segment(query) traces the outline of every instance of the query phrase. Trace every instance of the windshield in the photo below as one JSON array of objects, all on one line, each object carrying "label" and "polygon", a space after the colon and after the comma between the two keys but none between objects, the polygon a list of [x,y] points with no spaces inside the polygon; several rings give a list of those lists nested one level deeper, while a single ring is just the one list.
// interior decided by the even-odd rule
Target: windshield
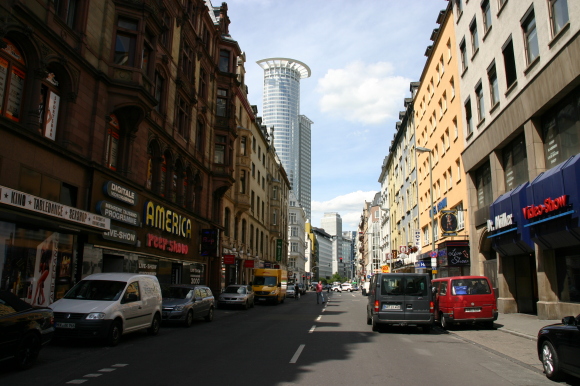
[{"label": "windshield", "polygon": [[486,279],[480,278],[475,278],[471,279],[462,279],[452,280],[452,295],[465,295],[486,294],[490,294],[491,290],[488,283]]},{"label": "windshield", "polygon": [[127,283],[126,282],[99,280],[83,280],[70,289],[64,297],[66,299],[80,299],[104,301],[115,301],[119,299]]},{"label": "windshield", "polygon": [[193,295],[193,289],[180,287],[170,287],[166,289],[165,290],[163,296],[163,297],[167,298],[182,299],[191,299]]},{"label": "windshield", "polygon": [[224,291],[224,293],[230,293],[245,294],[246,292],[246,288],[244,287],[227,287]]},{"label": "windshield", "polygon": [[275,286],[277,285],[276,278],[277,277],[263,276],[256,276],[254,279],[254,285],[269,286]]},{"label": "windshield", "polygon": [[287,287],[287,291],[288,290],[294,291],[295,290],[295,286],[293,285],[288,285]]}]

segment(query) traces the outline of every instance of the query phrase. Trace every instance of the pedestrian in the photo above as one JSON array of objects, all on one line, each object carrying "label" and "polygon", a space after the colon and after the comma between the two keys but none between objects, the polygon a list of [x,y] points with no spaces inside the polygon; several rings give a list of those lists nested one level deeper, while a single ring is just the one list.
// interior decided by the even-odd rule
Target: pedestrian
[{"label": "pedestrian", "polygon": [[322,291],[323,290],[321,281],[320,280],[316,286],[317,300],[317,304],[320,304],[320,301],[322,301],[322,303],[326,303],[325,302]]}]

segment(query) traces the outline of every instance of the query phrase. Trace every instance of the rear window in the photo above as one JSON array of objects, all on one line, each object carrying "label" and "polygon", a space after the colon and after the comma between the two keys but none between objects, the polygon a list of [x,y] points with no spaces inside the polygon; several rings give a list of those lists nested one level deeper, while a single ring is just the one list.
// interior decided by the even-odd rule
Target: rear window
[{"label": "rear window", "polygon": [[480,278],[475,278],[471,279],[460,279],[452,280],[451,285],[452,295],[466,295],[487,294],[491,294],[491,290],[488,283],[486,279]]},{"label": "rear window", "polygon": [[428,296],[427,279],[425,276],[406,276],[408,277],[393,275],[386,275],[381,277],[381,294],[384,295],[397,296],[401,295],[420,296]]}]

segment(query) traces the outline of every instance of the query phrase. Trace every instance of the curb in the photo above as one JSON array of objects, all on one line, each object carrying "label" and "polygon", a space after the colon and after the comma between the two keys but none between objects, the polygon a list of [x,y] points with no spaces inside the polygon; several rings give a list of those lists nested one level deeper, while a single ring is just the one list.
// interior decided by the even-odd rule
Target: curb
[{"label": "curb", "polygon": [[506,333],[507,333],[520,337],[528,339],[534,341],[538,338],[537,337],[527,334],[512,330],[502,328],[498,328],[495,330],[500,331]]}]

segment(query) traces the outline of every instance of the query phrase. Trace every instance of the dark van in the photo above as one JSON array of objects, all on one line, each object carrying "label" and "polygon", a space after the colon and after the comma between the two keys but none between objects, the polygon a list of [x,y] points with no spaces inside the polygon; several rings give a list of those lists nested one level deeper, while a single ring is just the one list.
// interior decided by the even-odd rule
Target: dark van
[{"label": "dark van", "polygon": [[372,325],[372,330],[377,331],[383,326],[397,325],[402,326],[420,326],[425,333],[430,333],[434,320],[434,304],[429,274],[407,273],[382,273],[373,275],[369,284],[367,311],[367,324]]},{"label": "dark van", "polygon": [[484,276],[456,276],[452,277],[441,278],[432,280],[432,284],[436,293],[435,298],[435,318],[444,329],[449,329],[452,324],[474,324],[481,321],[487,328],[493,328],[498,316],[497,304],[494,291],[488,278]]}]

